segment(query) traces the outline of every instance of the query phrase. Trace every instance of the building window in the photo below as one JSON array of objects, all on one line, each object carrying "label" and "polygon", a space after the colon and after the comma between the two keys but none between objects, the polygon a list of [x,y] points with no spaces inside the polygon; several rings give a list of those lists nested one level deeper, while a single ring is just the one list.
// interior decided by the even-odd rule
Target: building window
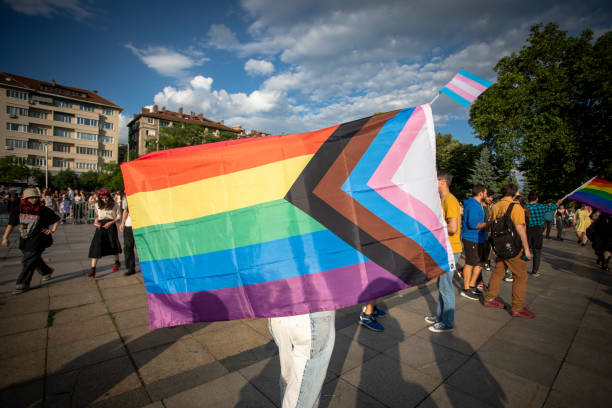
[{"label": "building window", "polygon": [[76,132],[76,137],[77,139],[86,140],[90,140],[97,141],[98,139],[97,135],[83,132]]},{"label": "building window", "polygon": [[28,143],[28,147],[29,149],[40,150],[44,150],[45,148],[43,143],[33,141],[29,141]]},{"label": "building window", "polygon": [[47,135],[48,133],[48,129],[46,128],[34,127],[30,127],[30,133],[42,135]]},{"label": "building window", "polygon": [[154,119],[149,117],[147,117],[147,123],[150,124],[154,124]]},{"label": "building window", "polygon": [[23,124],[11,123],[7,123],[6,126],[7,131],[22,132],[27,133],[28,129],[28,126]]},{"label": "building window", "polygon": [[5,146],[7,149],[18,148],[27,149],[28,145],[27,141],[23,140],[15,139],[8,139],[8,137],[5,141]]},{"label": "building window", "polygon": [[70,138],[72,137],[72,131],[68,129],[56,128],[54,130],[54,135],[57,136],[61,137]]},{"label": "building window", "polygon": [[104,114],[109,116],[113,116],[114,114],[114,110],[110,108],[102,108],[103,115]]},{"label": "building window", "polygon": [[101,136],[100,139],[101,142],[109,144],[112,144],[114,139],[113,137],[105,136]]},{"label": "building window", "polygon": [[76,153],[79,154],[93,155],[97,155],[98,151],[98,149],[94,148],[80,146],[76,146]]},{"label": "building window", "polygon": [[76,162],[75,164],[75,168],[79,169],[96,170],[98,169],[97,163],[90,163],[80,162]]},{"label": "building window", "polygon": [[31,117],[35,118],[42,119],[46,120],[48,116],[49,115],[45,112],[40,111],[30,110],[29,115]]},{"label": "building window", "polygon": [[73,107],[72,103],[64,100],[55,99],[55,106],[60,107],[67,108],[71,108]]},{"label": "building window", "polygon": [[159,126],[162,127],[167,127],[169,126],[169,122],[167,121],[161,121],[160,119]]},{"label": "building window", "polygon": [[29,160],[28,161],[30,165],[39,166],[45,166],[46,162],[44,158],[42,157],[34,157]]},{"label": "building window", "polygon": [[70,168],[70,161],[66,160],[58,159],[54,158],[53,161],[53,167],[66,168]]},{"label": "building window", "polygon": [[146,130],[146,136],[149,137],[155,137],[156,135],[156,131],[154,130]]},{"label": "building window", "polygon": [[102,157],[112,157],[113,155],[112,156],[112,151],[110,150],[102,150],[101,153]]},{"label": "building window", "polygon": [[53,146],[53,151],[57,152],[61,152],[70,153],[70,148],[71,146],[66,144],[54,143]]},{"label": "building window", "polygon": [[6,112],[9,116],[13,117],[20,116],[28,116],[28,109],[24,108],[21,108],[7,105],[6,108]]},{"label": "building window", "polygon": [[20,91],[15,90],[7,89],[6,93],[7,97],[15,98],[23,100],[28,100],[28,93]]},{"label": "building window", "polygon": [[114,127],[113,123],[107,122],[103,122],[102,124],[104,129],[113,130],[114,128]]},{"label": "building window", "polygon": [[77,117],[77,124],[95,127],[99,126],[98,125],[98,120],[94,119],[85,118],[79,117]]},{"label": "building window", "polygon": [[54,120],[57,121],[68,123],[72,123],[72,116],[59,113],[54,113]]},{"label": "building window", "polygon": [[94,106],[89,104],[80,104],[80,110],[84,111],[93,112],[94,112]]}]

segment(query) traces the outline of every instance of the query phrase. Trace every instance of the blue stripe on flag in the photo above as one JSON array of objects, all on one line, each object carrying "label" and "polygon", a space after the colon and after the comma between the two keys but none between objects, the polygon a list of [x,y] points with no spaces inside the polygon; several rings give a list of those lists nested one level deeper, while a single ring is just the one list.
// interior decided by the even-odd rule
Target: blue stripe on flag
[{"label": "blue stripe on flag", "polygon": [[169,293],[206,291],[278,280],[325,271],[369,261],[367,257],[357,251],[328,230],[316,232],[238,248],[191,256],[153,261],[141,262],[141,268],[148,293]]},{"label": "blue stripe on flag", "polygon": [[460,104],[466,107],[467,107],[472,103],[451,90],[447,88],[442,88],[439,93],[443,93],[447,95]]},{"label": "blue stripe on flag", "polygon": [[484,86],[488,88],[489,87],[493,84],[487,80],[480,77],[469,72],[465,70],[460,70],[459,73],[460,74],[474,81],[479,83]]},{"label": "blue stripe on flag", "polygon": [[612,201],[605,198],[600,195],[585,192],[579,191],[578,191],[569,196],[570,199],[575,198],[573,197],[587,199],[600,204],[600,205],[605,206],[609,208],[612,208]]},{"label": "blue stripe on flag", "polygon": [[367,185],[368,181],[389,150],[415,109],[413,108],[403,110],[385,124],[360,160],[356,167],[342,186],[342,190],[354,198],[374,214],[405,235],[416,242],[425,249],[443,270],[449,270],[448,254],[446,250],[430,230],[417,220],[406,214],[390,203]]}]

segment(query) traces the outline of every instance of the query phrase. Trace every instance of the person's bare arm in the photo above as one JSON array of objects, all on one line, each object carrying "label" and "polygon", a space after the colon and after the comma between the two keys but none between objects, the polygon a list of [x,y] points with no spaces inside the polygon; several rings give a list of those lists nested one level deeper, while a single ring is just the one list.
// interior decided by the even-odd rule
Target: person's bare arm
[{"label": "person's bare arm", "polygon": [[1,246],[8,247],[9,245],[8,237],[14,227],[12,227],[14,226],[9,224],[6,228],[2,239]]},{"label": "person's bare arm", "polygon": [[528,242],[525,225],[521,224],[515,226],[518,234],[521,239],[526,257],[530,260],[532,258],[532,254],[531,254]]},{"label": "person's bare arm", "polygon": [[447,225],[447,229],[449,234],[451,235],[457,233],[458,229],[458,219],[456,218],[448,218],[447,220],[446,218]]},{"label": "person's bare arm", "polygon": [[128,214],[128,210],[126,209],[124,209],[122,213],[122,217],[121,222],[119,229],[122,233],[123,232]]}]

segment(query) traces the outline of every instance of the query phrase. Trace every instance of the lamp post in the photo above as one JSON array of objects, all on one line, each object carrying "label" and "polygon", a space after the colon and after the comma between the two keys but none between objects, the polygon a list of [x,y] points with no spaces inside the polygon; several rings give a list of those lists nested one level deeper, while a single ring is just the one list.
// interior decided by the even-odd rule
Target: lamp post
[{"label": "lamp post", "polygon": [[44,143],[45,157],[45,189],[48,189],[48,146],[49,144],[48,143]]}]

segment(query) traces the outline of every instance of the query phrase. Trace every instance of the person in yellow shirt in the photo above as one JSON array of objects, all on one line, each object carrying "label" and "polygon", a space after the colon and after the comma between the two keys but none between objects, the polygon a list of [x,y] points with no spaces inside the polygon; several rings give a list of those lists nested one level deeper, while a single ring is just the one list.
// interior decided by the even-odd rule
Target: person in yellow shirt
[{"label": "person in yellow shirt", "polygon": [[438,190],[440,195],[444,218],[447,224],[449,239],[454,254],[455,266],[450,271],[438,278],[437,283],[439,294],[436,316],[426,316],[425,321],[431,324],[429,330],[436,333],[453,331],[454,327],[455,295],[453,284],[453,277],[457,262],[462,253],[462,246],[460,236],[461,224],[460,219],[461,219],[459,202],[451,192],[449,188],[452,180],[452,175],[447,172],[438,172]]},{"label": "person in yellow shirt", "polygon": [[591,219],[590,216],[592,212],[591,207],[585,204],[582,204],[581,208],[576,211],[574,219],[575,223],[576,234],[578,239],[578,243],[582,245],[582,246],[586,246],[588,239],[586,232],[591,223]]}]

